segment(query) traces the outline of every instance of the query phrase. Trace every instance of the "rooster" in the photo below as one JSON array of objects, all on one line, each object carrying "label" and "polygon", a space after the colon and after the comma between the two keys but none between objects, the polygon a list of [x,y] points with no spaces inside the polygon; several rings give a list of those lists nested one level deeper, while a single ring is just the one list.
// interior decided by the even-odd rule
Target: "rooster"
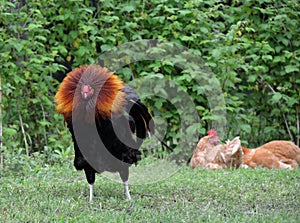
[{"label": "rooster", "polygon": [[84,170],[88,182],[90,186],[90,203],[93,199],[93,191],[96,173],[100,173],[105,171],[118,172],[124,184],[126,198],[131,199],[128,186],[129,168],[132,164],[136,164],[140,159],[140,153],[138,150],[147,135],[154,132],[154,125],[153,120],[146,106],[142,103],[138,97],[121,79],[106,68],[96,65],[84,65],[71,71],[63,80],[55,96],[56,107],[56,111],[64,116],[64,119],[71,134],[74,145],[75,154],[74,165],[77,170]]},{"label": "rooster", "polygon": [[293,143],[288,141],[280,140],[274,140],[263,145],[255,149],[249,149],[243,146],[242,148],[244,155],[244,165],[250,167],[254,168],[258,166],[266,167],[270,169],[274,168],[289,169],[294,169],[300,165],[300,148]]},{"label": "rooster", "polygon": [[242,163],[243,159],[243,155],[241,147],[241,143],[239,137],[235,137],[232,141],[227,140],[226,144],[219,144],[219,138],[217,132],[213,130],[209,130],[207,136],[201,138],[194,152],[190,162],[190,166],[194,169],[197,165],[199,167],[213,170],[214,169],[239,168]]}]

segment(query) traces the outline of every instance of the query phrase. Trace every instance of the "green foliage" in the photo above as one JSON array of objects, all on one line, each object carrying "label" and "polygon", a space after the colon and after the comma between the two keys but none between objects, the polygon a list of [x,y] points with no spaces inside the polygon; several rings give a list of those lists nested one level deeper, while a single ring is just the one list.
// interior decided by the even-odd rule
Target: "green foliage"
[{"label": "green foliage", "polygon": [[[91,1],[29,1],[23,6],[16,1],[12,2],[1,0],[0,9],[0,48],[3,96],[4,151],[20,150],[24,153],[30,154],[48,150],[65,157],[69,154],[68,149],[71,145],[71,137],[63,123],[63,118],[56,114],[53,99],[59,83],[55,79],[72,68],[88,63],[97,63],[100,55],[112,52],[113,48],[136,40],[151,39],[171,42],[174,50],[175,43],[191,49],[213,73],[218,79],[226,104],[227,132],[220,132],[224,139],[239,135],[245,144],[256,146],[272,139],[289,139],[299,144],[299,97],[300,38],[298,30],[300,21],[300,4],[296,1],[230,1],[226,2],[213,0],[207,1],[170,1],[166,0],[144,1],[98,1],[97,6],[90,6]],[[192,59],[186,64],[187,58],[183,54],[171,59],[143,61],[136,59],[140,55],[127,52],[122,52],[127,56],[122,63],[126,65],[115,71],[127,82],[132,80],[146,77],[150,79],[163,77],[176,82],[193,101],[199,118],[189,116],[185,117],[193,123],[182,133],[180,119],[181,109],[177,109],[169,102],[160,97],[145,97],[144,99],[152,112],[168,123],[164,139],[172,148],[176,148],[182,138],[189,142],[184,145],[190,148],[185,155],[191,154],[199,135],[205,134],[215,120],[223,121],[210,108],[210,102],[207,97],[207,92],[214,92],[209,81],[202,79],[200,85],[197,79],[201,74],[197,73],[197,61]],[[159,46],[154,45],[149,52],[149,56],[165,55],[169,52],[167,46],[164,54]],[[177,94],[173,99],[173,103],[180,102],[182,94]],[[159,85],[156,90],[163,91],[163,86]],[[188,65],[182,68],[180,64]]]}]

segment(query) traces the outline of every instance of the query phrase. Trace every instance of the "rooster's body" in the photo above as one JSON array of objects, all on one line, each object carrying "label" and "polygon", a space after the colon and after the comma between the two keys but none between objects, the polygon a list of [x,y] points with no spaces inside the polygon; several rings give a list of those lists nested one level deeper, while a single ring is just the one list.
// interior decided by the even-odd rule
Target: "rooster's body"
[{"label": "rooster's body", "polygon": [[[140,157],[140,153],[138,149],[149,130],[151,133],[150,124],[152,118],[147,109],[141,102],[135,93],[127,86],[115,75],[107,69],[96,65],[86,65],[75,69],[69,73],[63,81],[55,97],[57,106],[56,108],[57,112],[63,114],[68,127],[71,133],[74,144],[75,154],[74,165],[77,170],[84,170],[86,175],[87,180],[90,185],[90,202],[93,198],[93,186],[95,179],[95,174],[105,171],[118,172],[125,186],[125,195],[130,200],[130,196],[128,187],[129,167],[132,164],[136,164]],[[136,137],[132,136],[135,132]]]}]

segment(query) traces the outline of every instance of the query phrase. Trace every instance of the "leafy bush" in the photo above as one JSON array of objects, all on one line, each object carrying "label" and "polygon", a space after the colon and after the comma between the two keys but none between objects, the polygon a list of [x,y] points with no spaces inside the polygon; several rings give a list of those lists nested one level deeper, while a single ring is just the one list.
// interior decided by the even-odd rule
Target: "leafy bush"
[{"label": "leafy bush", "polygon": [[[8,151],[21,149],[27,155],[47,149],[63,156],[71,145],[71,138],[63,123],[63,119],[55,113],[53,98],[59,83],[67,72],[81,64],[104,63],[104,60],[98,61],[99,56],[110,52],[114,48],[133,41],[152,39],[181,45],[191,50],[199,57],[218,79],[226,105],[227,128],[220,133],[224,139],[239,135],[245,144],[256,146],[272,139],[291,139],[299,145],[299,97],[300,37],[298,31],[300,20],[300,4],[296,1],[274,1],[266,0],[241,2],[237,1],[186,1],[178,0],[174,1],[162,0],[125,2],[121,1],[65,1],[51,2],[45,1],[11,2],[2,0],[0,5],[1,19],[0,37],[1,43],[0,47],[3,97],[2,104],[4,126],[3,130],[4,142],[3,151]],[[207,91],[214,92],[206,80],[202,86],[195,80],[199,75],[193,67],[197,61],[191,60],[190,69],[178,67],[174,61],[166,60],[139,61],[134,63],[130,61],[135,55],[131,55],[125,65],[116,71],[126,82],[145,77],[149,79],[163,77],[176,82],[192,98],[199,118],[194,118],[193,123],[185,132],[180,131],[180,115],[182,111],[160,97],[144,97],[151,110],[163,120],[168,120],[167,130],[163,139],[174,149],[182,138],[187,139],[185,146],[190,148],[185,155],[189,155],[198,139],[219,117],[215,117],[206,96]],[[180,102],[182,96],[178,94],[174,99]],[[182,54],[179,60],[187,59]]]}]

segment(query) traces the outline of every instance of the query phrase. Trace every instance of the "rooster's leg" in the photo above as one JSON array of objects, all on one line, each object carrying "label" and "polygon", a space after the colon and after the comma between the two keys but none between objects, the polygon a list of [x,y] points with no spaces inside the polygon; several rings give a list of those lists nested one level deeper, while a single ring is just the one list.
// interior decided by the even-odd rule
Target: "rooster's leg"
[{"label": "rooster's leg", "polygon": [[128,181],[125,181],[124,184],[125,191],[125,195],[128,200],[132,199],[131,198],[129,191]]},{"label": "rooster's leg", "polygon": [[89,184],[90,192],[90,197],[89,202],[92,202],[93,198],[93,192],[94,184]]},{"label": "rooster's leg", "polygon": [[126,197],[129,201],[131,198],[129,190],[128,180],[129,176],[129,168],[127,167],[123,168],[125,169],[121,169],[123,170],[119,172],[121,178],[124,184],[125,194]]},{"label": "rooster's leg", "polygon": [[90,192],[90,197],[89,201],[92,202],[93,198],[93,190],[95,179],[95,172],[91,167],[87,167],[84,169],[86,176],[86,178],[89,184]]}]

